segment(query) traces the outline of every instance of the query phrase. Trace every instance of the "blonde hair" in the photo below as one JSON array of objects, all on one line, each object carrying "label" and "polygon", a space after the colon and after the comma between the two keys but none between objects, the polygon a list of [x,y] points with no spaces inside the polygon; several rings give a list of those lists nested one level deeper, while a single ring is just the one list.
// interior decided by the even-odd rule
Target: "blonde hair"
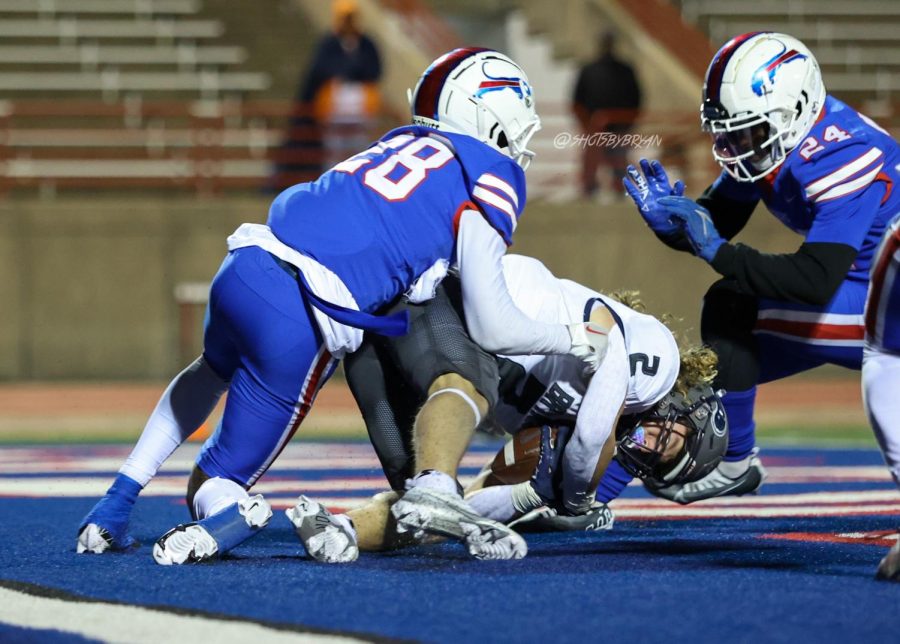
[{"label": "blonde hair", "polygon": [[[679,373],[673,389],[686,397],[689,390],[694,387],[711,384],[718,372],[718,357],[713,349],[705,345],[689,345],[682,334],[672,329],[673,324],[682,320],[670,314],[666,313],[655,317],[672,332],[679,349],[680,361]],[[617,290],[609,294],[612,298],[637,312],[648,314],[646,307],[641,299],[639,291],[633,290]]]}]

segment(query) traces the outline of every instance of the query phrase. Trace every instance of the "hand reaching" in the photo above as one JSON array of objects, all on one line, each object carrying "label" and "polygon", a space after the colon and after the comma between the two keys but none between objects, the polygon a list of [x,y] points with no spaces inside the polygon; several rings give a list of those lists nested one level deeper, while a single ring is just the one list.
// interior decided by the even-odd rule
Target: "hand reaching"
[{"label": "hand reaching", "polygon": [[670,221],[669,214],[665,207],[658,202],[661,198],[673,196],[683,196],[685,187],[682,181],[678,181],[672,186],[662,165],[656,160],[649,162],[645,159],[640,159],[641,172],[631,164],[626,168],[629,176],[623,179],[625,190],[635,203],[644,220],[654,232],[665,235],[677,232],[679,227]]}]

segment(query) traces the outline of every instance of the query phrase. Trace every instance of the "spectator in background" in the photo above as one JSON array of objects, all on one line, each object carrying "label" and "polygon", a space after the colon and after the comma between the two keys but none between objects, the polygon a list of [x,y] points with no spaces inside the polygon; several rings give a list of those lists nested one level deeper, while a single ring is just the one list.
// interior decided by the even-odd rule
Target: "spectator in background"
[{"label": "spectator in background", "polygon": [[[573,110],[585,135],[604,132],[620,135],[629,132],[637,119],[641,103],[641,91],[633,68],[615,55],[616,34],[604,31],[599,40],[599,58],[581,68],[575,87],[573,98]],[[624,176],[627,163],[627,147],[617,144],[618,137],[596,137],[589,139],[583,150],[582,191],[584,197],[591,198],[596,194],[599,188],[597,173],[601,166],[612,169],[613,183],[609,189],[611,194],[616,194]]]},{"label": "spectator in background", "polygon": [[333,30],[320,40],[296,96],[299,112],[291,119],[289,135],[284,147],[287,152],[279,165],[274,187],[279,190],[289,185],[308,180],[367,145],[373,137],[371,130],[372,122],[380,107],[380,96],[377,85],[382,73],[380,57],[375,43],[360,30],[358,6],[355,0],[334,0],[333,5]]},{"label": "spectator in background", "polygon": [[301,90],[301,101],[313,106],[315,118],[323,128],[323,143],[325,150],[325,166],[329,167],[366,145],[370,140],[371,124],[379,109],[380,97],[377,85],[382,73],[380,57],[375,43],[360,30],[358,8],[355,0],[336,0],[333,4],[334,32],[323,37],[319,43]]}]

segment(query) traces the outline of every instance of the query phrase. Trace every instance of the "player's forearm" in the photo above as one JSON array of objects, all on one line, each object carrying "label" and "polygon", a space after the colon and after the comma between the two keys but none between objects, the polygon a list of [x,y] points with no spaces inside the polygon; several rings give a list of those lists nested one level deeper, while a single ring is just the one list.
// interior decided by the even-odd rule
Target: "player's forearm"
[{"label": "player's forearm", "polygon": [[598,470],[606,469],[602,461],[608,462],[612,451],[603,449],[612,435],[626,396],[629,370],[625,346],[621,332],[617,328],[610,333],[608,354],[593,377],[580,406],[573,435],[566,448],[563,458],[563,482],[564,506],[572,513],[582,513],[591,504],[599,477]]},{"label": "player's forearm", "polygon": [[719,249],[710,265],[725,277],[735,279],[744,291],[760,297],[821,306],[830,300],[846,276],[858,252],[850,245],[820,242],[803,244],[797,252],[792,254],[766,254],[741,244],[724,244]]},{"label": "player's forearm", "polygon": [[535,321],[520,311],[511,298],[503,273],[502,262],[505,246],[501,238],[477,212],[463,213],[460,223],[458,251],[457,255],[467,327],[472,339],[488,352],[510,355],[567,353],[571,346],[571,340],[566,326]]}]

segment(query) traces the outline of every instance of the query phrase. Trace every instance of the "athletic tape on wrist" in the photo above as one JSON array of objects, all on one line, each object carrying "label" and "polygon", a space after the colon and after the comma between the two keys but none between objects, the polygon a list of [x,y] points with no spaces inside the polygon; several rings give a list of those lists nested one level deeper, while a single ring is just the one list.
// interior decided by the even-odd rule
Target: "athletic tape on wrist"
[{"label": "athletic tape on wrist", "polygon": [[451,393],[456,395],[463,399],[471,408],[475,417],[475,425],[477,426],[481,421],[481,414],[475,402],[467,393],[460,389],[456,388],[444,388],[433,393],[427,398],[426,403],[430,401],[437,396],[442,394]]}]

